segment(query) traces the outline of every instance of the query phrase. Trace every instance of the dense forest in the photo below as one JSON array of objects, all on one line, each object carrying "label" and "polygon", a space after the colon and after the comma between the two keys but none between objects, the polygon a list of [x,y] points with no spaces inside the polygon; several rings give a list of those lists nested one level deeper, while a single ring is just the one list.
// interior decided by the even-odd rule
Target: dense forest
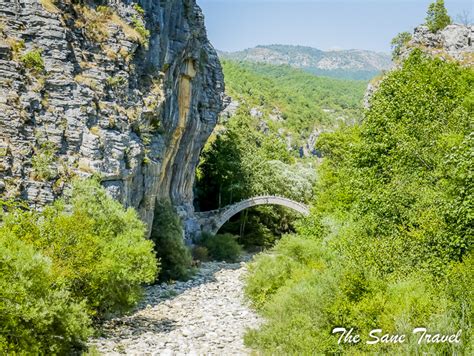
[{"label": "dense forest", "polygon": [[[247,343],[271,353],[295,353],[304,354],[341,352],[362,353],[374,350],[391,353],[472,353],[473,259],[472,254],[474,187],[472,169],[474,165],[473,106],[474,71],[457,64],[431,58],[415,50],[398,70],[393,71],[381,82],[361,125],[339,128],[335,132],[322,134],[317,144],[324,157],[315,186],[312,215],[297,225],[297,233],[285,236],[270,253],[259,256],[252,265],[246,293],[268,321],[260,330],[247,333]],[[379,343],[375,346],[362,343],[337,344],[331,330],[335,326],[355,329],[354,333],[367,336],[373,328],[396,334],[410,334],[415,327],[427,327],[430,331],[448,334],[462,330],[463,342],[459,344],[439,343],[417,343],[418,338],[411,337],[407,343]]]},{"label": "dense forest", "polygon": [[[198,170],[197,197],[201,210],[212,210],[254,196],[270,194],[284,196],[300,202],[310,203],[313,196],[313,185],[316,179],[315,167],[318,163],[318,152],[312,144],[320,132],[331,131],[340,126],[358,122],[362,116],[362,100],[367,82],[342,80],[314,76],[301,70],[281,66],[229,61],[223,61],[227,92],[238,105],[231,117],[224,116],[204,150]],[[262,206],[245,211],[223,227],[222,231],[240,236],[240,242],[248,247],[269,246],[284,233],[294,230],[295,213],[286,209]]]}]

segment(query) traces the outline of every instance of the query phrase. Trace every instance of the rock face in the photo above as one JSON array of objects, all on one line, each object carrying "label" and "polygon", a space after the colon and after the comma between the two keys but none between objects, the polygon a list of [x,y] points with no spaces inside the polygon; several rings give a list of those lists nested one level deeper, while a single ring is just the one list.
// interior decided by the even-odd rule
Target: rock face
[{"label": "rock face", "polygon": [[474,65],[474,26],[466,26],[458,24],[452,24],[437,32],[433,33],[424,25],[415,28],[412,39],[407,45],[401,56],[402,58],[406,57],[413,48],[420,48],[426,52],[446,59],[453,59],[470,66]]},{"label": "rock face", "polygon": [[[474,66],[474,26],[468,26],[457,24],[452,24],[435,33],[431,32],[427,26],[422,25],[415,28],[412,38],[401,50],[400,56],[394,68],[399,68],[403,62],[415,48],[421,49],[425,53],[431,56],[439,58],[443,60],[454,60],[464,66]],[[364,99],[364,108],[370,108],[370,100],[377,90],[380,83],[383,78],[371,82],[368,86]]]},{"label": "rock face", "polygon": [[193,0],[154,1],[142,0],[135,6],[129,1],[116,0],[88,2],[41,0],[0,0],[0,195],[4,198],[21,197],[37,207],[50,202],[63,193],[74,176],[98,175],[109,192],[126,206],[135,207],[148,226],[152,223],[156,199],[170,198],[182,216],[192,214],[193,187],[195,170],[201,149],[216,124],[218,113],[222,110],[223,76],[217,55],[207,39],[202,12]]}]

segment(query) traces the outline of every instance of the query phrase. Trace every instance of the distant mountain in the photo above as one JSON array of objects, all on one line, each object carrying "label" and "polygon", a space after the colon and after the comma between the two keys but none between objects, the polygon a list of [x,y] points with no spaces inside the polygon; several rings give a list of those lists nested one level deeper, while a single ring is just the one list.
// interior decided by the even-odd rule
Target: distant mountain
[{"label": "distant mountain", "polygon": [[382,71],[389,69],[392,65],[391,57],[389,54],[363,50],[344,50],[324,51],[310,47],[283,45],[268,45],[264,46],[259,46],[241,51],[235,52],[219,52],[219,56],[224,59],[228,59],[271,64],[276,65],[289,65],[317,75],[349,79],[360,79],[367,80],[372,78]]}]

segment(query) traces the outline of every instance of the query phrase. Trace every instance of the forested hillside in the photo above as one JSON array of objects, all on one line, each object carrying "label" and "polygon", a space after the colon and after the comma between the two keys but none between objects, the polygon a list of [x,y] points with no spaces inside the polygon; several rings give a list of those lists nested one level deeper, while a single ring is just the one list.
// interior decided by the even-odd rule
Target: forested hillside
[{"label": "forested hillside", "polygon": [[[314,143],[321,132],[334,130],[338,126],[359,122],[362,113],[361,104],[367,82],[349,81],[318,77],[290,67],[240,62],[224,61],[223,66],[227,93],[233,99],[234,112],[224,116],[204,150],[198,170],[198,196],[200,208],[204,210],[215,209],[249,197],[266,194],[280,195],[302,202],[311,202],[313,184],[316,179],[315,167],[319,153],[314,147]],[[226,225],[223,230],[239,235],[245,245],[267,246],[283,233],[291,231],[295,214],[282,208],[260,207],[242,213],[239,219]]]},{"label": "forested hillside", "polygon": [[363,50],[343,50],[323,51],[315,48],[303,46],[279,45],[263,45],[236,52],[219,52],[219,57],[225,59],[275,65],[288,65],[317,75],[344,79],[361,80],[369,80],[383,71],[389,69],[392,65],[389,54]]},{"label": "forested hillside", "polygon": [[[434,354],[473,354],[473,259],[472,254],[473,236],[474,180],[473,92],[474,72],[455,63],[434,59],[415,49],[399,69],[390,73],[381,83],[361,124],[321,135],[317,145],[325,157],[315,187],[312,215],[298,225],[296,234],[285,236],[269,254],[259,256],[253,264],[247,286],[247,294],[268,321],[260,330],[251,332],[246,336],[249,344],[270,353],[299,354],[340,353],[361,354],[375,351],[393,354],[415,354],[419,352]],[[413,336],[412,331],[419,326],[427,328],[429,334],[463,334],[461,343],[418,342],[421,335]],[[380,337],[386,333],[407,335],[407,342],[366,344],[372,329],[383,329],[376,336]],[[358,343],[336,343],[340,335],[330,335],[335,326],[353,329],[363,340]]]},{"label": "forested hillside", "polygon": [[268,116],[268,122],[276,121],[273,127],[287,129],[294,134],[299,134],[303,137],[315,129],[334,126],[337,120],[349,121],[353,122],[361,117],[361,101],[367,85],[366,81],[355,81],[341,80],[315,76],[299,70],[283,65],[279,66],[246,62],[223,61],[223,66],[227,91],[234,100],[241,101],[245,106],[258,109],[264,114],[281,113],[280,118]]}]

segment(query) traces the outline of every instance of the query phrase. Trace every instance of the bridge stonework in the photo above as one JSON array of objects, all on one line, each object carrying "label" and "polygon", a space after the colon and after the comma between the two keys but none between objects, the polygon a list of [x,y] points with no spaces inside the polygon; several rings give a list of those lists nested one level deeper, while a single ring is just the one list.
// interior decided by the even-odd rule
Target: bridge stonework
[{"label": "bridge stonework", "polygon": [[228,206],[220,209],[203,212],[195,212],[193,217],[184,222],[186,239],[192,241],[199,237],[200,233],[205,233],[216,234],[219,230],[231,217],[244,210],[251,207],[261,205],[277,205],[286,207],[298,212],[304,216],[309,216],[309,208],[304,204],[294,201],[290,199],[278,196],[257,196]]}]

